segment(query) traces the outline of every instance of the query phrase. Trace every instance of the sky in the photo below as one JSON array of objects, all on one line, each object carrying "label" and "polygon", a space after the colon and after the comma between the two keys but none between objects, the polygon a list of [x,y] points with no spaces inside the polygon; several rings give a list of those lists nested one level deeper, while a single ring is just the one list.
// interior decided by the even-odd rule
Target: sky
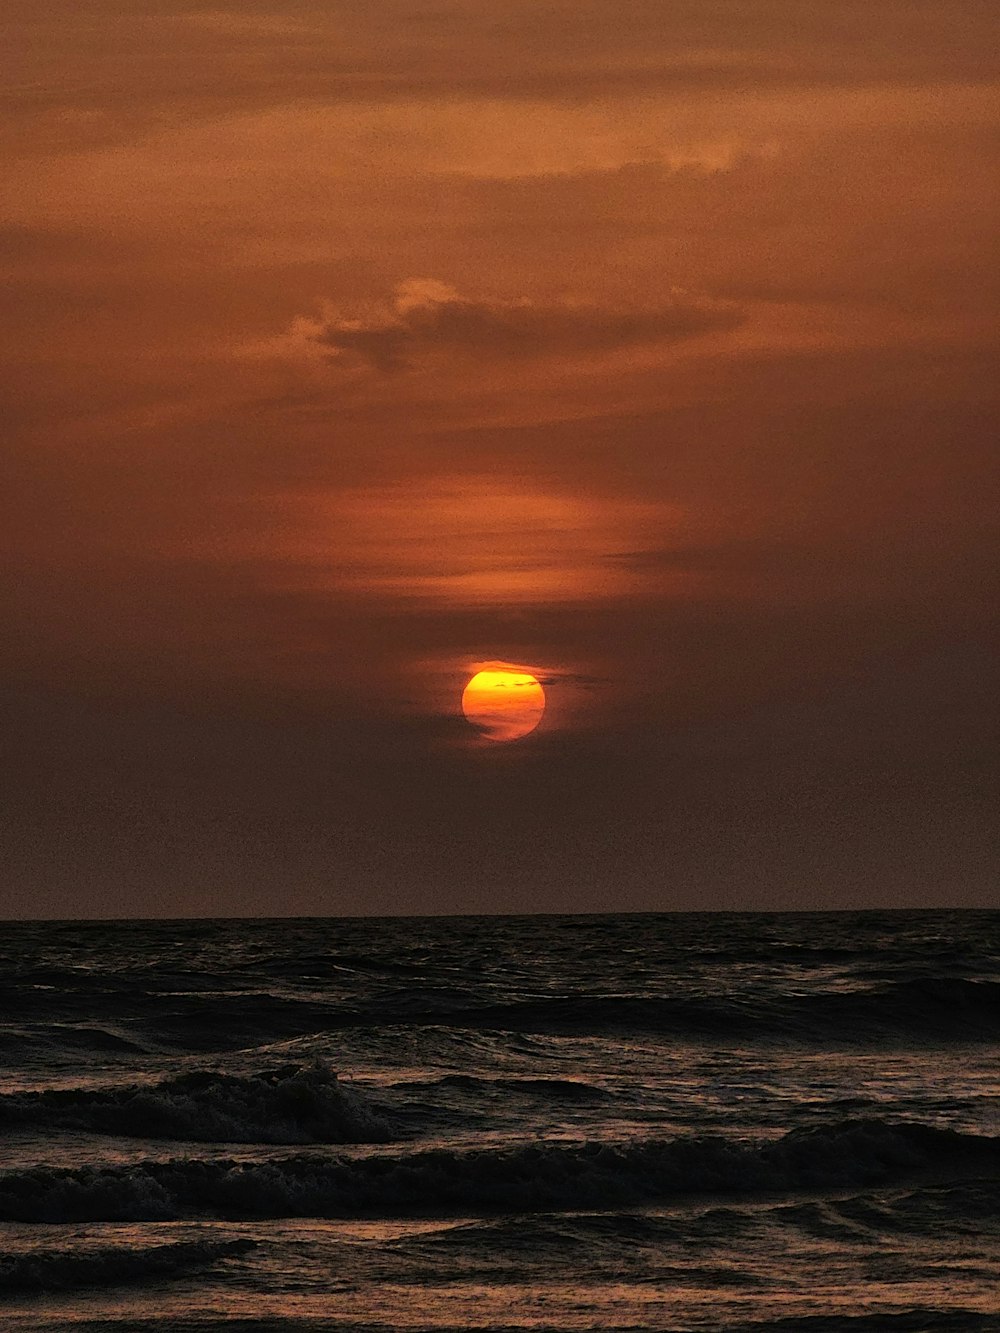
[{"label": "sky", "polygon": [[[10,0],[2,59],[3,443],[1,615],[3,916],[12,918],[991,906],[997,899],[997,152],[1000,97],[994,0],[561,0],[294,0],[211,6],[179,0]],[[469,725],[460,702],[470,677],[499,663],[541,682],[546,712],[531,734],[509,741]]]}]

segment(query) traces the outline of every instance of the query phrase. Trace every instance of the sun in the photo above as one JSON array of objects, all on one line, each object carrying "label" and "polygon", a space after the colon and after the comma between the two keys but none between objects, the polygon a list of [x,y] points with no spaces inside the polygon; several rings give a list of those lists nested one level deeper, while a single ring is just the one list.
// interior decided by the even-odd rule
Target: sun
[{"label": "sun", "polygon": [[467,720],[487,739],[500,742],[512,741],[530,734],[539,725],[545,709],[545,693],[537,678],[529,672],[499,667],[481,670],[468,681],[462,696],[462,710]]}]

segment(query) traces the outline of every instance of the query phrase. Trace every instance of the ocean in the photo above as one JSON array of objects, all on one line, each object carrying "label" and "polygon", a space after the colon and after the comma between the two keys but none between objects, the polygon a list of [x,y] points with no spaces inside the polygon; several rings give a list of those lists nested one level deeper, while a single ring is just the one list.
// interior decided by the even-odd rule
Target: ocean
[{"label": "ocean", "polygon": [[1000,1331],[1000,912],[902,912],[6,923],[0,936],[0,1234],[0,1327],[5,1330],[282,1331],[633,1330]]}]

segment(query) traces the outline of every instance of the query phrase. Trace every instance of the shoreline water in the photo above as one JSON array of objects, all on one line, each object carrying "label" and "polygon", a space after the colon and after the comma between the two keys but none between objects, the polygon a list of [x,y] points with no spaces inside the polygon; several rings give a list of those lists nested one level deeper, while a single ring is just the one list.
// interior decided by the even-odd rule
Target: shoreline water
[{"label": "shoreline water", "polygon": [[10,924],[0,951],[4,1065],[0,1077],[0,1312],[12,1330],[196,1331],[458,1329],[843,1330],[1000,1329],[995,1277],[1000,1259],[1000,912],[913,912],[216,920]]}]

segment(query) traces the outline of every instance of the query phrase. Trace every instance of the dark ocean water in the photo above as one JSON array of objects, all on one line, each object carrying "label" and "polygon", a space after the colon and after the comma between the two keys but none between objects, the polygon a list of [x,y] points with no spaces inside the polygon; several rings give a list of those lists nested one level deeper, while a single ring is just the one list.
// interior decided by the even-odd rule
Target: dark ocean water
[{"label": "dark ocean water", "polygon": [[15,1330],[355,1330],[857,1330],[1000,1330],[1000,912],[6,924],[0,935],[0,1234],[0,1328]]}]

